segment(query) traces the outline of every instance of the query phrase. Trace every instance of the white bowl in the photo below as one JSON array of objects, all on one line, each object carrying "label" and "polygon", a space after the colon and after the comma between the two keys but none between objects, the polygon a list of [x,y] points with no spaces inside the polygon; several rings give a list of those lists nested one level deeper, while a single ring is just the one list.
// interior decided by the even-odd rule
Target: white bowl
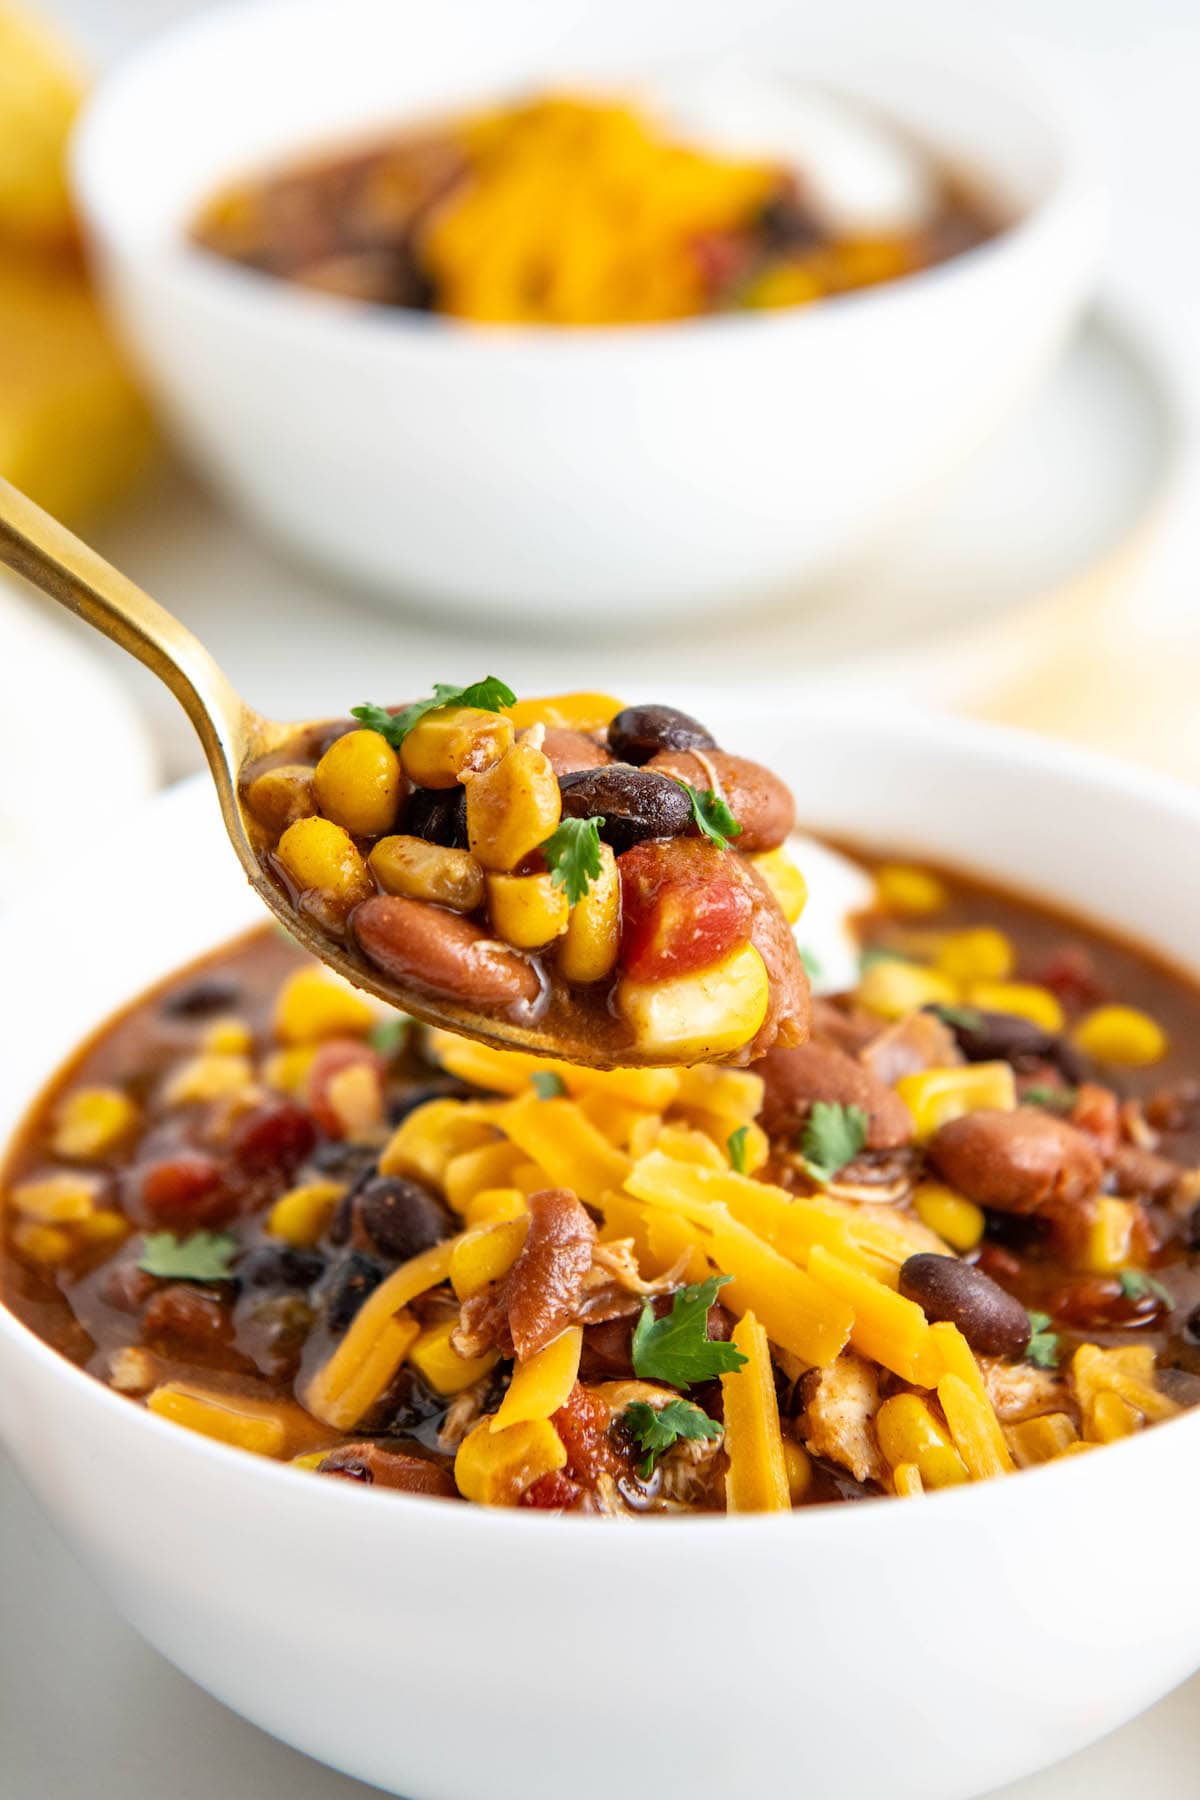
[{"label": "white bowl", "polygon": [[[167,418],[198,462],[251,519],[310,558],[386,593],[462,610],[505,610],[568,627],[676,613],[759,595],[830,569],[923,507],[1027,395],[1073,323],[1097,271],[1101,207],[1067,129],[1011,58],[939,9],[851,0],[820,13],[767,0],[555,0],[441,0],[240,0],[167,33],[100,85],[74,142],[75,189],[116,318]],[[878,107],[1009,199],[1019,221],[987,245],[913,278],[791,312],[614,329],[464,328],[433,317],[361,308],[232,267],[185,245],[185,225],[217,183],[280,154],[540,82],[622,80],[684,63],[815,79]]]},{"label": "white bowl", "polygon": [[[223,1447],[159,1420],[75,1369],[0,1310],[0,1432],[50,1515],[129,1620],[181,1669],[251,1720],[313,1755],[411,1800],[659,1799],[663,1793],[788,1794],[866,1800],[965,1800],[1079,1748],[1153,1702],[1200,1663],[1200,1611],[1190,1564],[1200,1412],[1058,1466],[912,1501],[835,1506],[794,1515],[613,1523],[462,1507],[322,1481]],[[793,782],[806,820],[989,870],[1142,936],[1196,969],[1200,794],[1041,742],[959,723],[814,714],[796,719],[758,713],[712,721],[730,741],[752,743]],[[222,839],[214,802],[203,784],[178,789],[136,816],[93,866],[123,875],[91,884],[87,906],[53,888],[4,923],[0,963],[10,1029],[0,1039],[0,1127],[11,1127],[39,1082],[87,1029],[141,986],[261,914]]]}]

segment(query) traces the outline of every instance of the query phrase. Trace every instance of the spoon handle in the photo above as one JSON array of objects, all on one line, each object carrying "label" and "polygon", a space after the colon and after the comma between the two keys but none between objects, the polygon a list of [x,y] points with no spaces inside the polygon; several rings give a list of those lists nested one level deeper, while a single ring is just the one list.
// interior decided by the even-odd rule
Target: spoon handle
[{"label": "spoon handle", "polygon": [[187,712],[221,788],[238,766],[250,714],[223,673],[199,640],[164,608],[11,484],[0,478],[0,565],[6,565],[142,662],[169,687]]}]

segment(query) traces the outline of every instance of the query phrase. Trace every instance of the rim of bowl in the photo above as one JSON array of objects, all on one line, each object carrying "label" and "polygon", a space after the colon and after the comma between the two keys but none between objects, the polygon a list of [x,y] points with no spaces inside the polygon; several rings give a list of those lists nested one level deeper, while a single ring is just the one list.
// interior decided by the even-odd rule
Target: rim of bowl
[{"label": "rim of bowl", "polygon": [[[858,316],[920,304],[934,291],[966,287],[1054,235],[1078,214],[1098,250],[1107,204],[1087,134],[1046,74],[1002,36],[995,41],[1007,58],[1004,98],[1023,102],[1052,146],[1054,167],[1043,192],[985,241],[915,273],[797,307],[708,314],[676,320],[567,326],[538,323],[464,322],[400,307],[372,306],[330,295],[233,263],[188,242],[185,214],[175,220],[171,238],[154,248],[159,268],[190,287],[212,310],[288,328],[315,343],[333,343],[350,333],[377,352],[417,351],[434,355],[533,355],[686,353],[742,344],[748,337],[856,329]],[[120,221],[120,198],[94,176],[97,148],[110,132],[129,131],[137,110],[130,97],[154,62],[196,40],[232,34],[274,14],[283,22],[298,0],[228,0],[155,34],[102,79],[86,100],[69,142],[70,185],[89,233],[143,262],[147,252],[131,245]],[[952,62],[938,74],[951,84],[962,75]],[[213,186],[223,178],[214,166]]]},{"label": "rim of bowl", "polygon": [[[1078,784],[1104,787],[1173,814],[1200,837],[1200,793],[1175,777],[1128,765],[1113,757],[1041,737],[1027,730],[909,710],[862,709],[859,715],[829,704],[805,709],[813,721],[854,725],[936,747],[988,753],[1009,763],[1015,774],[1048,767]],[[464,1528],[474,1533],[550,1532],[561,1543],[563,1533],[578,1532],[594,1558],[597,1543],[624,1545],[643,1538],[661,1554],[661,1536],[766,1532],[796,1528],[816,1536],[862,1529],[863,1506],[830,1502],[783,1514],[684,1514],[622,1523],[651,1529],[592,1532],[581,1519],[529,1509],[464,1505],[384,1489],[359,1492],[358,1504],[400,1507],[399,1521],[457,1535],[464,1515],[475,1521]],[[0,1301],[0,1375],[4,1354],[28,1356],[50,1379],[60,1379],[133,1431],[210,1467],[220,1479],[273,1483],[296,1504],[329,1509],[331,1518],[345,1505],[345,1483],[309,1481],[290,1464],[242,1451],[158,1417],[57,1353]],[[1094,1481],[1087,1471],[1114,1467],[1115,1459],[1138,1456],[1149,1465],[1186,1432],[1200,1433],[1199,1405],[1123,1440],[1097,1447],[1102,1454],[1067,1458],[1003,1477],[926,1492],[921,1504],[975,1511],[1013,1493],[1011,1481],[1019,1479],[1023,1496],[1034,1479],[1042,1496],[1050,1483]],[[902,1528],[907,1512],[882,1496],[865,1510],[883,1528]],[[177,796],[207,785],[208,775],[199,774],[150,800],[149,807],[178,804]],[[784,718],[791,710],[780,701],[765,710]],[[31,1104],[56,1071],[50,1071],[25,1106]]]}]

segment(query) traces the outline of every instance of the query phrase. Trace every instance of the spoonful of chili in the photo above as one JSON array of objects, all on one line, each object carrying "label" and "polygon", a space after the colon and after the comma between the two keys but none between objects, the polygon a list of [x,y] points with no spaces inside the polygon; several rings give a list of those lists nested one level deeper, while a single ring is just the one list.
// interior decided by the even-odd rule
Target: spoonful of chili
[{"label": "spoonful of chili", "polygon": [[0,480],[0,560],[147,665],[182,703],[202,743],[231,842],[254,889],[297,941],[352,982],[418,1019],[484,1042],[595,1067],[750,1061],[771,1046],[801,1043],[808,1034],[809,987],[791,928],[806,898],[803,878],[781,848],[794,825],[794,802],[784,783],[760,764],[724,752],[700,722],[666,705],[630,706],[598,693],[521,701],[505,683],[491,676],[398,706],[364,702],[348,718],[287,724],[264,719],[243,702],[202,644],[161,606],[17,490]]}]

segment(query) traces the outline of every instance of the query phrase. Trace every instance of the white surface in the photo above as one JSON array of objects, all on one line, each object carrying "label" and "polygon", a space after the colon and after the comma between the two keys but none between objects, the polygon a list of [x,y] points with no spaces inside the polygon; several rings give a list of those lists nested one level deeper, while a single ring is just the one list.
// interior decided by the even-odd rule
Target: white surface
[{"label": "white surface", "polygon": [[[519,618],[473,631],[465,663],[461,627],[427,612],[400,620],[345,588],[283,561],[183,477],[169,476],[158,491],[96,533],[97,547],[183,618],[207,643],[241,692],[260,710],[277,717],[331,715],[364,699],[399,699],[427,690],[432,680],[468,679],[491,669],[529,693],[598,685],[635,700],[685,683],[727,692],[731,682],[746,681],[760,694],[828,692],[834,682],[889,698],[954,708],[986,703],[1031,657],[1025,609],[1104,564],[1145,530],[1170,481],[1178,446],[1173,404],[1139,347],[1111,320],[1092,321],[1040,395],[988,451],[945,513],[923,525],[895,553],[805,597],[682,632],[668,627],[635,643],[609,631],[580,645],[551,638]],[[174,771],[199,765],[195,740],[175,701],[150,677],[114,651],[112,664],[151,714]]]},{"label": "white surface", "polygon": [[[628,625],[732,606],[838,567],[928,506],[1037,385],[1090,293],[1100,253],[1103,206],[1067,123],[1003,50],[955,29],[953,8],[928,0],[898,16],[879,0],[844,0],[834,13],[780,10],[775,0],[689,0],[647,8],[642,1],[445,0],[434,12],[389,0],[257,0],[218,9],[140,54],[98,90],[74,139],[75,186],[106,292],[138,367],[193,460],[266,533],[392,598],[464,613],[551,623],[560,633],[601,616]],[[198,203],[233,169],[394,116],[429,114],[521,83],[603,81],[719,58],[828,83],[880,108],[1008,198],[1017,222],[985,245],[920,275],[809,307],[608,330],[471,327],[395,309],[359,307],[251,274],[187,247],[184,230]],[[221,91],[221,132],[213,133],[211,95]]]},{"label": "white surface", "polygon": [[[622,1794],[659,1800],[665,1743],[678,1793],[735,1781],[740,1792],[774,1791],[786,1769],[800,1792],[868,1800],[960,1800],[1078,1746],[1157,1700],[1200,1660],[1200,1611],[1178,1561],[1192,1535],[1198,1412],[1088,1457],[984,1487],[943,1491],[916,1503],[821,1509],[799,1518],[690,1520],[639,1529],[462,1509],[310,1479],[177,1430],[86,1379],[0,1314],[0,1430],[46,1506],[141,1631],[211,1690],[287,1739],[421,1800],[543,1800],[561,1793],[564,1766],[578,1800],[612,1800],[611,1762],[577,1754],[589,1721],[621,1719]],[[1167,952],[1200,967],[1193,901],[1200,878],[1200,796],[1029,740],[910,717],[862,719],[815,711],[799,720],[762,708],[713,716],[718,736],[755,744],[794,786],[804,818],[989,868],[1149,935]],[[110,849],[131,878],[123,892],[97,891],[83,943],[69,898],[23,909],[0,940],[0,982],[25,1021],[20,1039],[0,1040],[0,1125],[84,1026],[135,987],[258,911],[220,838],[211,792],[200,782],[156,802]],[[1131,1520],[1150,1516],[1155,1530],[1138,1532],[1136,1579],[1098,1579]],[[42,1007],[38,955],[51,942],[59,953],[59,1005]],[[735,1659],[712,1665],[713,1604]],[[174,881],[186,849],[190,882]]]}]

